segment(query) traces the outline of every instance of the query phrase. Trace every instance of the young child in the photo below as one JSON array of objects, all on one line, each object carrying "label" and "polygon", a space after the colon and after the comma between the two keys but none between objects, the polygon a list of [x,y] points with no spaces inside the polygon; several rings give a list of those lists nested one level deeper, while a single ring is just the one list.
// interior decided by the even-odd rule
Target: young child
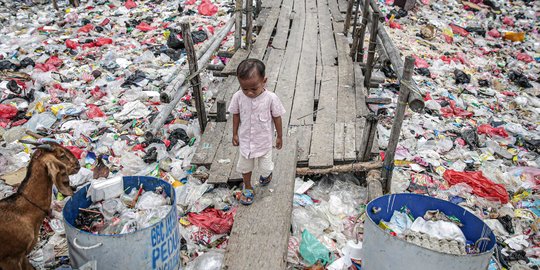
[{"label": "young child", "polygon": [[258,180],[262,186],[268,185],[272,179],[272,173],[274,166],[272,159],[272,149],[274,126],[275,126],[277,133],[276,143],[275,147],[280,150],[282,146],[282,122],[281,117],[285,112],[283,105],[275,93],[266,90],[265,87],[267,80],[265,76],[265,66],[262,61],[255,59],[246,59],[240,63],[237,69],[237,77],[241,87],[241,91],[237,91],[233,96],[228,109],[233,116],[233,137],[232,142],[234,146],[239,146],[240,153],[236,170],[242,174],[243,180],[243,189],[239,199],[242,204],[247,205],[252,204],[254,197],[253,188],[251,184],[251,176],[256,161],[262,174]]}]

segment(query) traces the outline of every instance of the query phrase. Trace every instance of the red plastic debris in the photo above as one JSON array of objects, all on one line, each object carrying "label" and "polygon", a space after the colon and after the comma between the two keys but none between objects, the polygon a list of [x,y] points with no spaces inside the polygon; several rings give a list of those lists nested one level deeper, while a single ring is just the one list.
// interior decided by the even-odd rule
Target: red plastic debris
[{"label": "red plastic debris", "polygon": [[235,210],[230,211],[226,212],[212,208],[208,208],[200,213],[194,213],[192,212],[188,214],[188,218],[189,222],[197,226],[209,229],[215,233],[220,234],[225,234],[230,232],[234,221],[234,214]]},{"label": "red plastic debris", "polygon": [[104,45],[111,44],[113,43],[113,40],[109,38],[106,38],[101,37],[97,38],[95,42],[94,42],[97,47],[100,47]]},{"label": "red plastic debris", "polygon": [[494,38],[500,38],[501,36],[500,32],[496,29],[494,28],[487,32],[488,35]]},{"label": "red plastic debris", "polygon": [[81,149],[75,146],[62,146],[67,149],[78,159],[80,159],[84,151]]},{"label": "red plastic debris", "polygon": [[411,55],[415,58],[415,67],[418,68],[429,68],[429,66],[428,62],[424,59],[415,55]]},{"label": "red plastic debris", "polygon": [[500,93],[506,96],[517,96],[517,94],[513,92],[507,91],[503,91]]},{"label": "red plastic debris", "polygon": [[25,119],[21,119],[17,121],[16,121],[12,123],[11,122],[11,127],[13,127],[20,126],[24,124],[29,120]]},{"label": "red plastic debris", "polygon": [[402,29],[402,26],[400,24],[393,20],[390,20],[389,23],[390,28],[395,29]]},{"label": "red plastic debris", "polygon": [[73,41],[69,39],[68,38],[65,42],[66,47],[72,49],[77,49],[77,48],[79,45],[79,43],[75,41]]},{"label": "red plastic debris", "polygon": [[477,127],[479,128],[477,130],[478,134],[486,134],[491,136],[495,136],[495,135],[506,138],[509,136],[505,129],[503,127],[499,127],[495,128],[488,124],[483,124]]},{"label": "red plastic debris", "polygon": [[208,0],[202,0],[201,4],[198,7],[198,13],[204,16],[212,16],[216,14],[219,8]]},{"label": "red plastic debris", "polygon": [[450,44],[454,43],[453,42],[453,37],[445,34],[443,34],[444,37],[446,42]]},{"label": "red plastic debris", "polygon": [[0,120],[9,120],[16,116],[18,111],[17,108],[11,105],[0,104]]},{"label": "red plastic debris", "polygon": [[140,24],[136,26],[137,29],[144,32],[151,31],[157,29],[157,27],[154,27],[149,25],[145,22],[141,22]]},{"label": "red plastic debris", "polygon": [[131,9],[137,7],[137,4],[132,0],[127,0],[124,5],[127,9]]},{"label": "red plastic debris", "polygon": [[452,30],[452,31],[454,34],[458,34],[464,37],[468,36],[469,34],[470,33],[463,28],[454,24],[451,24],[449,25]]},{"label": "red plastic debris", "polygon": [[51,56],[45,63],[45,64],[52,65],[56,67],[58,67],[62,66],[63,62],[61,59],[54,55],[55,56]]},{"label": "red plastic debris", "polygon": [[534,61],[533,57],[532,57],[526,53],[517,53],[516,58],[520,61],[527,63],[530,63]]},{"label": "red plastic debris", "polygon": [[86,112],[87,117],[90,119],[98,118],[101,117],[105,117],[105,115],[101,109],[97,106],[93,104],[87,104],[88,109]]},{"label": "red plastic debris", "polygon": [[110,20],[111,19],[106,18],[98,25],[102,26],[106,26],[105,25],[109,24]]},{"label": "red plastic debris", "polygon": [[196,3],[196,0],[187,0],[185,3],[185,5],[192,5]]},{"label": "red plastic debris", "polygon": [[503,19],[503,23],[509,26],[514,26],[514,20],[510,17],[504,17]]},{"label": "red plastic debris", "polygon": [[91,95],[96,99],[98,100],[107,95],[108,94],[102,91],[101,90],[99,86],[96,86],[95,88],[90,91]]},{"label": "red plastic debris", "polygon": [[84,33],[88,33],[95,28],[94,27],[92,24],[88,24],[82,27],[78,30],[79,33],[83,32]]},{"label": "red plastic debris", "polygon": [[473,193],[477,195],[493,201],[499,201],[503,204],[509,203],[508,193],[504,186],[500,184],[497,184],[488,179],[483,175],[481,171],[473,172],[460,172],[452,170],[446,170],[443,175],[443,177],[450,185],[454,185],[460,183],[465,183],[473,188]]},{"label": "red plastic debris", "polygon": [[469,118],[475,115],[471,112],[465,110],[455,105],[455,101],[449,101],[449,106],[444,107],[440,110],[443,116],[447,118],[454,117],[462,117]]}]

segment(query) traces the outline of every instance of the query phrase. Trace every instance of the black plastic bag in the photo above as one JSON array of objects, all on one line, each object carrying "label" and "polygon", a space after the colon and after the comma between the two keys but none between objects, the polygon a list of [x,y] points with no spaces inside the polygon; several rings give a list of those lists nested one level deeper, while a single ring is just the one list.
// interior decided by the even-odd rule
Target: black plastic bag
[{"label": "black plastic bag", "polygon": [[172,49],[177,50],[184,49],[185,47],[184,41],[177,38],[177,34],[176,31],[172,30],[167,40],[167,46]]},{"label": "black plastic bag", "polygon": [[524,88],[531,88],[532,86],[530,83],[528,78],[522,73],[521,72],[512,70],[512,71],[509,72],[508,77],[509,79],[517,85]]},{"label": "black plastic bag", "polygon": [[35,63],[31,58],[27,57],[22,60],[21,59],[20,66],[22,68],[26,68],[28,66],[35,66]]},{"label": "black plastic bag", "polygon": [[417,68],[416,71],[418,74],[426,77],[430,77],[431,75],[430,70],[427,68]]},{"label": "black plastic bag", "polygon": [[8,60],[1,60],[0,63],[0,70],[16,70],[17,68],[17,66],[13,63]]},{"label": "black plastic bag", "polygon": [[470,83],[471,77],[471,76],[462,71],[458,69],[455,69],[454,72],[455,80],[456,84],[465,84]]},{"label": "black plastic bag", "polygon": [[146,74],[143,72],[139,70],[136,70],[135,73],[131,74],[122,85],[122,87],[132,86],[131,85],[137,86],[137,83],[143,81],[145,78],[146,80]]},{"label": "black plastic bag", "polygon": [[171,148],[179,142],[177,141],[183,141],[186,145],[189,143],[190,139],[187,134],[185,130],[181,128],[176,128],[178,129],[173,130],[169,136],[170,145],[168,150],[173,149]]},{"label": "black plastic bag", "polygon": [[197,31],[194,31],[191,33],[193,41],[195,44],[198,43],[205,41],[208,37],[208,36],[205,31],[201,30]]}]

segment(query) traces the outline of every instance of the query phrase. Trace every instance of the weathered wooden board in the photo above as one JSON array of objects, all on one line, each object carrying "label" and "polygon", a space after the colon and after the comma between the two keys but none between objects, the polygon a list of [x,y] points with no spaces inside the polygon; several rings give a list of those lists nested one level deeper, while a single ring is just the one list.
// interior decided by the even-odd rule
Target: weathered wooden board
[{"label": "weathered wooden board", "polygon": [[284,126],[288,126],[292,108],[295,88],[302,45],[303,36],[305,24],[305,0],[294,0],[294,16],[285,54],[277,85],[275,92],[279,97],[283,104],[286,111],[285,115],[282,118]]},{"label": "weathered wooden board", "polygon": [[240,48],[235,52],[233,56],[227,63],[225,67],[221,72],[221,74],[226,75],[233,75],[236,73],[236,69],[237,67],[240,63],[242,61],[248,57],[250,52],[246,49]]},{"label": "weathered wooden board", "polygon": [[209,122],[204,133],[201,137],[201,140],[193,157],[191,163],[198,166],[202,165],[206,166],[212,164],[217,150],[220,143],[225,130],[226,122]]},{"label": "weathered wooden board", "polygon": [[232,117],[230,117],[226,123],[225,130],[223,136],[219,145],[213,162],[210,168],[209,173],[209,177],[206,183],[213,184],[227,183],[231,170],[235,164],[234,163],[235,154],[239,151],[237,147],[232,146]]},{"label": "weathered wooden board", "polygon": [[333,66],[323,66],[323,74],[321,82],[321,97],[319,100],[318,108],[321,110],[317,112],[316,124],[317,123],[321,124],[324,123],[328,124],[336,122],[337,112],[337,91],[338,81],[337,83],[338,76],[337,71],[337,67]]},{"label": "weathered wooden board", "polygon": [[255,189],[255,198],[253,204],[249,206],[239,206],[231,233],[225,255],[223,269],[232,270],[250,270],[254,269],[277,270],[282,270],[286,268],[286,258],[291,220],[294,188],[294,182],[296,171],[296,137],[284,137],[284,150],[279,151],[277,155],[273,179],[268,187]]},{"label": "weathered wooden board", "polygon": [[330,11],[335,22],[342,22],[344,21],[344,17],[341,13],[338,5],[337,0],[328,0],[328,3]]},{"label": "weathered wooden board", "polygon": [[312,141],[312,134],[313,134],[311,124],[306,126],[290,126],[288,132],[289,136],[295,136],[300,139],[298,143],[298,149],[297,151],[298,155],[297,160],[299,164],[307,164],[308,160],[309,160],[310,148]]},{"label": "weathered wooden board", "polygon": [[317,10],[315,1],[308,1],[306,3],[306,14],[304,34],[296,84],[294,97],[294,101],[291,112],[290,125],[309,125],[313,124],[314,97],[315,89],[316,62],[318,38],[317,17]]},{"label": "weathered wooden board", "polygon": [[[338,53],[338,87],[337,122],[352,122],[356,117],[356,103],[355,98],[354,75],[353,65],[352,60],[349,56],[349,46],[346,37],[340,33],[335,33]],[[335,30],[340,28],[334,27]]]},{"label": "weathered wooden board", "polygon": [[334,162],[334,123],[315,123],[313,126],[313,132],[311,145],[309,159],[309,164],[308,164],[310,168],[328,168],[333,166]]},{"label": "weathered wooden board", "polygon": [[346,161],[354,161],[356,158],[356,143],[355,141],[356,129],[354,121],[349,123],[345,123],[344,126],[344,151],[343,160]]},{"label": "weathered wooden board", "polygon": [[336,46],[333,31],[332,21],[328,4],[328,0],[319,0],[317,1],[319,24],[319,30],[321,51],[322,63],[325,66],[334,66],[336,62],[337,54]]},{"label": "weathered wooden board", "polygon": [[[230,99],[234,93],[235,92],[239,89],[239,85],[236,78],[232,76],[227,78],[222,83],[216,86],[220,89],[219,90],[215,97],[216,101],[219,100],[224,100],[227,104],[227,108],[229,103]],[[215,115],[217,112],[217,102],[214,102],[209,111],[209,115]]]},{"label": "weathered wooden board", "polygon": [[344,136],[345,128],[345,123],[341,122],[337,122],[336,124],[335,122],[334,137],[334,160],[337,161],[343,161],[344,159],[344,151],[345,143],[344,139],[345,135]]},{"label": "weathered wooden board", "polygon": [[356,106],[356,117],[362,117],[367,115],[369,110],[368,110],[366,102],[366,90],[364,86],[364,76],[362,75],[362,71],[360,66],[358,65],[354,65],[355,82]]}]

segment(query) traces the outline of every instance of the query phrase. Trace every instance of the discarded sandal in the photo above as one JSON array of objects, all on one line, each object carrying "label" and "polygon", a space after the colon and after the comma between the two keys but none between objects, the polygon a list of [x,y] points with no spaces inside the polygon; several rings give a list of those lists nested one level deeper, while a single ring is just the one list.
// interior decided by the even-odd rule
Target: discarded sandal
[{"label": "discarded sandal", "polygon": [[259,182],[261,186],[265,186],[269,184],[271,182],[272,178],[272,173],[270,173],[267,177],[263,177],[261,174],[259,181]]}]

